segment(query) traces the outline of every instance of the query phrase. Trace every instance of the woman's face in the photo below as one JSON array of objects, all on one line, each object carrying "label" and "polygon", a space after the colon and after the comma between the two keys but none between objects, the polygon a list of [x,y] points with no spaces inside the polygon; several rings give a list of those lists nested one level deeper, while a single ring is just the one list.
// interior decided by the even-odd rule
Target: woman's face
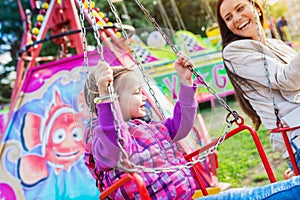
[{"label": "woman's face", "polygon": [[[258,23],[261,27],[260,23],[255,22],[256,19],[260,19],[257,13],[258,8],[253,11],[254,7],[250,2],[249,0],[224,0],[220,7],[220,13],[222,18],[226,24],[226,25],[233,33],[242,37],[246,37],[251,38],[254,40],[258,41],[257,25]],[[254,13],[254,12],[257,16],[255,20]]]}]

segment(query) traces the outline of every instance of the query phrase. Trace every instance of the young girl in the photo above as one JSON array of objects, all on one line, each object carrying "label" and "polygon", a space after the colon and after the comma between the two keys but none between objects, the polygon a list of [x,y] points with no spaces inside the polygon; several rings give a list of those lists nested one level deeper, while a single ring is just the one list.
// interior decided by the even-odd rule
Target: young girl
[{"label": "young girl", "polygon": [[[263,28],[264,20],[264,14],[258,0],[219,0],[217,6],[217,17],[222,38],[224,63],[229,77],[234,87],[236,96],[245,113],[251,117],[257,130],[261,123],[269,130],[277,128],[277,119],[274,109],[274,101],[278,110],[278,115],[281,120],[283,125],[287,125],[291,127],[300,126],[300,56],[288,45],[277,39],[267,39]],[[272,147],[276,150],[282,153],[284,158],[289,158],[281,133],[273,133],[270,135]],[[300,129],[288,133],[289,138],[292,139],[296,147],[295,152],[300,146]],[[297,161],[300,166],[300,156],[296,156]],[[290,170],[287,170],[286,176],[291,175]],[[272,96],[270,90],[270,84],[272,88]],[[266,66],[268,69],[268,75],[266,72]]]},{"label": "young girl", "polygon": [[[193,85],[192,76],[192,72],[186,67],[192,64],[191,60],[186,56],[179,52],[177,61],[175,63],[175,69],[181,81],[179,99],[175,106],[173,117],[162,121],[144,121],[143,119],[146,115],[146,97],[143,93],[142,84],[142,79],[137,73],[137,71],[112,67],[105,63],[101,62],[96,67],[95,71],[91,74],[89,93],[94,96],[95,103],[92,107],[98,116],[97,123],[94,129],[92,151],[96,164],[96,169],[103,172],[103,184],[108,187],[119,179],[124,172],[116,167],[118,162],[121,157],[124,159],[122,152],[117,144],[118,136],[114,123],[114,116],[112,110],[107,86],[109,83],[113,85],[115,96],[119,95],[115,103],[115,110],[118,117],[121,135],[123,139],[121,143],[127,154],[131,163],[148,168],[153,168],[160,167],[164,168],[174,166],[184,165],[186,162],[181,152],[177,149],[176,142],[184,138],[192,128],[197,110],[197,104],[195,100],[195,96],[196,86]],[[191,199],[195,189],[195,183],[190,170],[182,168],[172,172],[151,173],[147,172],[139,173],[146,185],[148,191],[152,199]],[[139,193],[134,183],[129,182],[115,192],[111,198],[116,199],[139,199]],[[87,87],[84,92],[87,94]]]}]

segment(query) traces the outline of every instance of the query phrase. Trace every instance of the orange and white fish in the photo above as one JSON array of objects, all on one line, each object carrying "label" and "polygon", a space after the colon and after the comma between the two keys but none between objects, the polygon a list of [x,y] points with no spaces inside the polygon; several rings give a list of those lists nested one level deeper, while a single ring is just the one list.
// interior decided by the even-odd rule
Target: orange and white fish
[{"label": "orange and white fish", "polygon": [[[63,169],[69,171],[73,164],[84,154],[85,148],[83,137],[84,128],[83,124],[80,120],[76,120],[78,115],[72,107],[64,103],[61,99],[59,92],[55,91],[54,97],[50,105],[52,105],[44,118],[33,113],[27,113],[24,119],[24,127],[22,133],[24,145],[27,149],[29,153],[20,158],[19,165],[19,176],[23,184],[28,185],[32,185],[45,179],[48,177],[49,173],[47,166],[51,166],[54,170],[55,174],[59,174]],[[41,146],[42,154],[30,153],[31,150],[38,146]]]}]

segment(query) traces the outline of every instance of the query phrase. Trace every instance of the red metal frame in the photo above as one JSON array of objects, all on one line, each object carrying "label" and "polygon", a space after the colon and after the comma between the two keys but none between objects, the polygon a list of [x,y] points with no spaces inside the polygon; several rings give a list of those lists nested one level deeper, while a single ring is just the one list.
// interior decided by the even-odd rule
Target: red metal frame
[{"label": "red metal frame", "polygon": [[[252,137],[257,149],[269,179],[271,183],[277,182],[272,169],[257,133],[252,127],[244,124],[244,120],[240,117],[236,123],[238,127],[230,131],[226,135],[225,140],[233,136],[242,131],[247,130],[249,131]],[[115,190],[123,185],[132,179],[137,185],[142,199],[146,199],[146,200],[150,199],[148,192],[141,177],[135,173],[130,174],[128,173],[111,186],[102,192],[99,199],[104,199]],[[208,193],[203,182],[201,178],[201,167],[200,163],[196,163],[198,164],[193,165],[191,169],[193,171],[195,178],[198,183],[201,190],[204,196],[208,196]],[[195,151],[185,156],[185,158],[188,162],[192,162],[194,157],[197,157],[200,153],[205,151],[209,149],[217,144],[221,137],[219,137],[210,143]],[[297,128],[287,128],[285,129],[279,129],[281,131],[293,130]],[[289,145],[290,149],[292,147]],[[275,130],[277,130],[278,133],[278,129]]]},{"label": "red metal frame", "polygon": [[103,199],[103,200],[107,197],[118,188],[125,184],[126,183],[131,180],[136,184],[140,194],[141,199],[144,200],[151,200],[149,194],[145,185],[142,179],[138,174],[134,173],[126,173],[124,176],[108,188],[101,192],[100,197],[101,200]]},{"label": "red metal frame", "polygon": [[[225,140],[244,130],[248,130],[252,136],[253,139],[266,171],[270,181],[272,183],[276,182],[276,179],[273,172],[270,164],[268,160],[257,133],[253,128],[249,126],[244,124],[244,120],[240,117],[240,122],[235,123],[239,126],[238,127],[230,131],[226,134]],[[200,153],[205,151],[209,149],[217,144],[220,138],[220,137],[210,143],[195,151],[185,156],[186,161],[192,161],[193,157],[197,157]],[[197,166],[195,165],[191,168],[194,173],[195,177],[198,182],[204,196],[205,196],[209,195],[203,183],[202,182],[200,175],[200,171],[196,168]]]},{"label": "red metal frame", "polygon": [[285,144],[288,151],[288,152],[292,165],[293,166],[295,175],[299,175],[299,169],[298,169],[294,153],[293,154],[292,148],[287,135],[287,131],[290,131],[295,130],[300,128],[300,126],[295,126],[297,127],[281,127],[274,129],[269,132],[274,133],[282,133],[282,134],[284,141]]}]

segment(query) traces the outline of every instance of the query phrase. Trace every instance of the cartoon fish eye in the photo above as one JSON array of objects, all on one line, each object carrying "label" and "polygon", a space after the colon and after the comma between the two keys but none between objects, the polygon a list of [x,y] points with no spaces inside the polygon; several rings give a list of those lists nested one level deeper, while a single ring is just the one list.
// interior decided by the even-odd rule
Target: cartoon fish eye
[{"label": "cartoon fish eye", "polygon": [[74,128],[72,131],[72,135],[74,139],[74,140],[79,141],[82,139],[82,134],[83,136],[82,132],[83,133],[82,129],[78,128]]},{"label": "cartoon fish eye", "polygon": [[65,138],[66,137],[66,133],[64,129],[58,129],[58,131],[57,129],[53,135],[53,142],[57,144],[62,142]]}]

